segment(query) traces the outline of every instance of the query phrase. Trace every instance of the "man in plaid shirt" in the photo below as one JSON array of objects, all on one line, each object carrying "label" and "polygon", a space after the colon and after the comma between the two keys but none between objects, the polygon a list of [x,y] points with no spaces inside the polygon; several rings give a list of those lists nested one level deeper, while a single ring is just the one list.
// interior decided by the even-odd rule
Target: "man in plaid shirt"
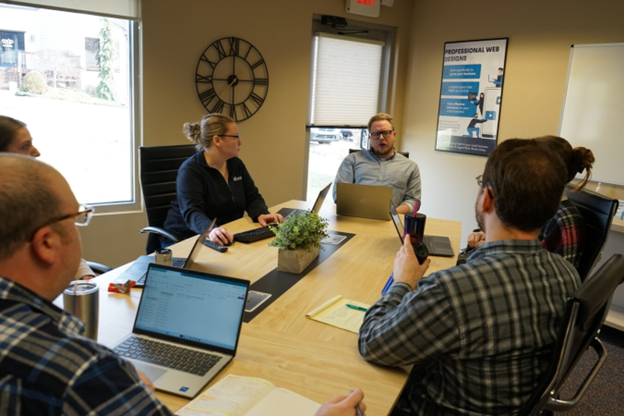
[{"label": "man in plaid shirt", "polygon": [[517,414],[536,387],[549,362],[568,295],[578,287],[580,280],[574,267],[562,258],[543,249],[538,239],[539,232],[556,211],[566,182],[565,169],[560,158],[536,141],[511,139],[500,144],[489,157],[483,175],[477,178],[479,188],[475,209],[478,224],[486,233],[486,242],[471,253],[465,264],[424,276],[429,264],[429,259],[419,266],[407,237],[395,260],[393,286],[367,311],[359,336],[360,354],[370,362],[392,366],[415,365],[392,415],[492,415]]}]

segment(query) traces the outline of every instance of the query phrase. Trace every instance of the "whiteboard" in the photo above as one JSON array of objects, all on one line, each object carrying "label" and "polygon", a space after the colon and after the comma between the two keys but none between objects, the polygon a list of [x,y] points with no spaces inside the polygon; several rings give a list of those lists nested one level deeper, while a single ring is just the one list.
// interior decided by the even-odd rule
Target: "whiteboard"
[{"label": "whiteboard", "polygon": [[567,83],[559,131],[559,135],[569,141],[573,147],[581,146],[591,149],[596,159],[592,174],[592,180],[624,185],[624,43],[609,44],[573,45],[571,51]]}]

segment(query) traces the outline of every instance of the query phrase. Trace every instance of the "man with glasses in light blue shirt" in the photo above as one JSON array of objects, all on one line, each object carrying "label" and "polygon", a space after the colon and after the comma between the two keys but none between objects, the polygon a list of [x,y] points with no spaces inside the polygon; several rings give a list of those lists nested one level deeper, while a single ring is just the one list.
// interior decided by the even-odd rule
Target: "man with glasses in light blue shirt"
[{"label": "man with glasses in light blue shirt", "polygon": [[[370,143],[370,150],[364,150],[350,154],[342,161],[336,176],[335,183],[353,183],[367,185],[392,187],[393,191],[392,200],[399,214],[412,214],[419,209],[421,201],[421,183],[418,165],[414,162],[396,151],[394,144],[396,136],[392,116],[383,113],[379,113],[371,118],[368,124]],[[333,194],[335,202],[337,197],[336,185],[334,185]]]}]

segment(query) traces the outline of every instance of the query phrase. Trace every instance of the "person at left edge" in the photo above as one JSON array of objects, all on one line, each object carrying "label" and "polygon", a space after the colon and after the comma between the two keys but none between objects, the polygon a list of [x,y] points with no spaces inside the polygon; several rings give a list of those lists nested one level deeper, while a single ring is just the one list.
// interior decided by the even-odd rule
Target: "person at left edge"
[{"label": "person at left edge", "polygon": [[[221,225],[243,217],[245,210],[253,220],[264,226],[273,222],[283,222],[283,217],[279,214],[270,214],[263,198],[259,192],[244,164],[238,157],[242,143],[237,126],[232,118],[221,114],[216,113],[205,115],[199,123],[184,123],[183,132],[189,140],[196,144],[198,152],[183,163],[178,172],[177,181],[177,195],[173,201],[164,224],[164,228],[185,239],[201,233],[211,224],[213,218],[218,218],[217,225]],[[217,226],[211,232],[209,237],[213,242],[223,245],[233,242],[233,236],[225,227]],[[173,243],[161,237],[161,245],[165,247]]]},{"label": "person at left edge", "polygon": [[[42,155],[33,143],[33,139],[29,130],[25,122],[6,116],[0,115],[0,153],[6,152],[7,153],[21,154],[27,156],[37,158]],[[81,259],[79,266],[76,272],[75,279],[90,279],[95,277],[95,273],[89,266],[87,260]]]}]

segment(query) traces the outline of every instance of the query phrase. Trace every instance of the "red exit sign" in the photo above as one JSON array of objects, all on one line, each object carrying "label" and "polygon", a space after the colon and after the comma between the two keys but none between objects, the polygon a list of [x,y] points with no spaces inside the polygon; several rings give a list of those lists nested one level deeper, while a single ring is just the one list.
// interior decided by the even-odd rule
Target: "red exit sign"
[{"label": "red exit sign", "polygon": [[372,17],[379,17],[380,13],[380,6],[381,0],[346,0],[346,12],[354,14]]}]

